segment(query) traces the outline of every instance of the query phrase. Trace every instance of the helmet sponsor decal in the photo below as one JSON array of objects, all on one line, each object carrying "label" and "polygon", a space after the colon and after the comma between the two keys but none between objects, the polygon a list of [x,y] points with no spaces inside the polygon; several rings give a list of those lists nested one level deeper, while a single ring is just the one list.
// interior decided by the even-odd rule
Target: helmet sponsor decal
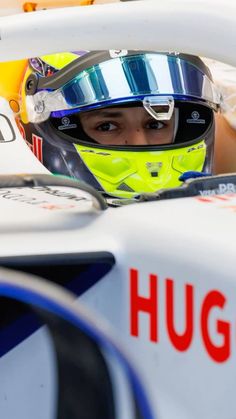
[{"label": "helmet sponsor decal", "polygon": [[200,143],[202,144],[196,145],[198,146],[193,146],[189,148],[188,149],[187,151],[188,153],[202,148],[204,147],[204,144]]},{"label": "helmet sponsor decal", "polygon": [[200,116],[199,112],[195,110],[191,113],[191,118],[187,119],[186,122],[190,124],[205,124],[205,119],[201,119]]},{"label": "helmet sponsor decal", "polygon": [[62,125],[58,126],[58,129],[62,131],[64,130],[77,128],[77,124],[73,123],[72,125],[70,122],[70,121],[69,117],[64,116],[61,120],[61,124]]},{"label": "helmet sponsor decal", "polygon": [[128,50],[109,50],[109,51],[111,58],[115,58],[125,56],[128,54]]},{"label": "helmet sponsor decal", "polygon": [[111,153],[103,151],[96,151],[92,149],[83,149],[85,150],[80,150],[81,153],[90,153],[99,155],[104,156],[110,156],[111,154]]}]

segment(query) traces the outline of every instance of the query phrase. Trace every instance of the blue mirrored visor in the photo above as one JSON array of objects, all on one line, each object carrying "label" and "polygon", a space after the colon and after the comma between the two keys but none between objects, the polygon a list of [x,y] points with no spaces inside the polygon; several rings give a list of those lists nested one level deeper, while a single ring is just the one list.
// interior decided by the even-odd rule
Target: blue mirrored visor
[{"label": "blue mirrored visor", "polygon": [[119,99],[130,100],[134,98],[150,95],[172,95],[189,96],[216,104],[219,104],[219,96],[212,82],[207,76],[191,63],[177,57],[151,53],[119,57],[93,66],[83,71],[60,89],[67,105],[71,108],[81,107],[93,104],[95,106],[104,102],[119,101]]},{"label": "blue mirrored visor", "polygon": [[211,107],[216,108],[220,102],[220,96],[218,91],[209,77],[199,68],[191,62],[176,55],[161,54],[161,53],[146,52],[141,54],[128,55],[109,59],[89,67],[79,72],[79,64],[77,74],[58,89],[50,90],[50,77],[48,80],[48,85],[46,90],[42,89],[32,96],[28,96],[28,101],[32,119],[36,121],[35,112],[38,118],[41,113],[40,120],[47,119],[52,112],[56,116],[55,112],[76,109],[78,112],[113,105],[111,104],[142,100],[149,96],[171,96],[176,99],[186,99],[190,98],[207,102]]}]

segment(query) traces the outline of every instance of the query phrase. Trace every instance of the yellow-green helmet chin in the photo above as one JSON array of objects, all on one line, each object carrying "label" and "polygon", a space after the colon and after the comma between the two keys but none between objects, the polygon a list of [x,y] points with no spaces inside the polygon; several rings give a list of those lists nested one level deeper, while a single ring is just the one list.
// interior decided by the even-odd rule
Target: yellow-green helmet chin
[{"label": "yellow-green helmet chin", "polygon": [[171,149],[167,149],[152,151],[134,147],[132,151],[124,150],[110,149],[88,145],[74,144],[74,145],[82,160],[101,186],[101,190],[110,195],[121,198],[131,198],[142,193],[151,193],[163,188],[170,188],[180,186],[179,176],[189,170],[202,172],[206,157],[206,145],[204,140],[200,140],[193,145]]}]

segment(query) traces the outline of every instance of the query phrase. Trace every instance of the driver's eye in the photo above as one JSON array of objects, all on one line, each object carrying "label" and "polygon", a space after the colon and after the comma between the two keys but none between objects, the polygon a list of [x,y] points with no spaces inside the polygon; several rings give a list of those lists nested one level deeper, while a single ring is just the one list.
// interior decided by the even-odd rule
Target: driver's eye
[{"label": "driver's eye", "polygon": [[154,121],[150,121],[147,125],[148,128],[151,129],[158,130],[163,128],[164,127],[164,123],[160,121],[152,120]]},{"label": "driver's eye", "polygon": [[113,124],[109,122],[105,122],[101,124],[96,128],[99,131],[105,132],[107,131],[111,131],[117,128],[116,127],[114,124]]}]

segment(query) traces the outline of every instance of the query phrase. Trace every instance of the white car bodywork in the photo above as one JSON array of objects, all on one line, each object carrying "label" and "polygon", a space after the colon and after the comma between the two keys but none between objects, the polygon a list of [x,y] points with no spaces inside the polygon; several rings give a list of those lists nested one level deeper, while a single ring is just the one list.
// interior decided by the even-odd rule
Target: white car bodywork
[{"label": "white car bodywork", "polygon": [[[236,382],[236,289],[235,266],[236,200],[236,185],[223,180],[216,191],[203,191],[199,196],[134,204],[114,209],[98,210],[94,205],[94,200],[86,192],[54,187],[44,190],[28,187],[17,189],[6,186],[0,189],[0,263],[10,267],[9,260],[53,256],[95,255],[100,252],[112,255],[115,261],[110,271],[78,297],[95,312],[108,320],[117,335],[132,356],[141,375],[157,417],[163,419],[178,418],[185,419],[234,419],[236,414],[235,392]],[[43,34],[40,16],[20,15],[2,20],[1,25],[2,30],[0,50],[6,60],[68,48],[79,34],[83,35],[80,47],[97,49],[100,44],[105,48],[156,48],[158,38],[161,48],[186,51],[236,63],[235,56],[232,52],[236,37],[235,15],[236,7],[234,2],[225,2],[222,16],[222,2],[202,1],[198,2],[170,1],[162,3],[150,1],[99,6],[72,11],[46,11],[42,21],[48,26],[47,41]],[[5,419],[31,419],[33,414],[34,419],[50,419],[50,391],[37,392],[39,382],[49,389],[51,376],[45,373],[49,364],[49,355],[42,344],[43,331],[38,331],[4,355],[0,360],[0,395],[8,394],[0,400],[0,416]],[[3,137],[0,147],[0,170],[1,174],[32,173],[48,173],[33,155],[21,137],[7,102],[1,98],[0,127]],[[68,17],[63,38],[49,35],[58,30],[58,20],[66,12]],[[12,132],[5,117],[10,119],[16,138],[11,140]],[[122,23],[122,29],[114,30],[117,20]],[[20,48],[14,48],[17,33]],[[205,17],[200,29],[197,19]],[[213,30],[215,39],[206,38]],[[106,36],[112,29],[113,39]],[[34,42],[27,42],[33,35]],[[134,20],[129,17],[132,11]],[[30,357],[32,349],[35,356]]]}]

